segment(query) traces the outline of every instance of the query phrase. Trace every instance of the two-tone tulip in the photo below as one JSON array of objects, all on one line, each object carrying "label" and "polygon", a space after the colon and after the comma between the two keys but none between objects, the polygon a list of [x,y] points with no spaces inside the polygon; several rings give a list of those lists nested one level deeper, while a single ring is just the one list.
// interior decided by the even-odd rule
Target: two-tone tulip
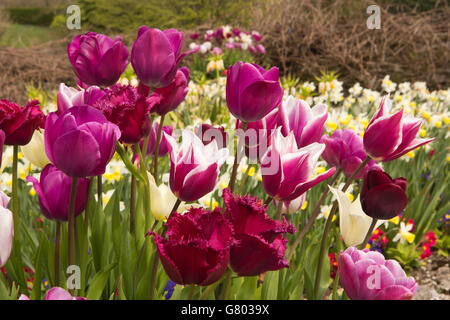
[{"label": "two-tone tulip", "polygon": [[11,211],[7,207],[10,198],[0,191],[0,267],[4,266],[8,260],[11,252],[13,240],[14,232],[14,228],[13,215]]},{"label": "two-tone tulip", "polygon": [[295,233],[296,229],[292,224],[288,224],[283,218],[282,222],[272,219],[266,214],[267,207],[255,198],[248,196],[234,196],[228,188],[223,191],[223,197],[226,207],[225,215],[232,224],[234,228],[236,243],[231,247],[230,262],[231,268],[240,276],[253,276],[258,275],[267,271],[275,271],[289,266],[288,262],[285,258],[285,253],[287,240],[282,234],[289,233]]},{"label": "two-tone tulip", "polygon": [[89,32],[75,37],[68,46],[68,56],[74,71],[77,76],[84,84],[91,85],[95,85],[103,87],[110,86],[116,83],[128,65],[128,59],[129,51],[118,36],[113,40],[106,35]]},{"label": "two-tone tulip", "polygon": [[380,170],[370,170],[365,176],[360,196],[361,203],[363,211],[369,216],[376,219],[381,219],[388,220],[393,218],[402,212],[408,203],[408,199],[406,194],[407,180],[402,177],[393,179],[386,173]]},{"label": "two-tone tulip", "polygon": [[402,109],[394,114],[390,114],[392,103],[388,96],[384,96],[381,102],[379,108],[372,118],[364,133],[363,141],[365,150],[368,155],[375,160],[384,162],[394,160],[411,151],[434,140],[434,138],[428,139],[422,139],[416,138],[422,124],[422,120],[415,118],[410,114],[404,115]]},{"label": "two-tone tulip", "polygon": [[[41,172],[39,182],[36,178],[29,176],[26,181],[33,183],[33,186],[37,193],[42,214],[47,218],[53,220],[68,221],[69,215],[69,206],[72,182],[72,178],[68,176],[51,164],[48,164]],[[83,178],[78,180],[76,194],[74,215],[77,216],[85,209],[89,183],[89,179]]]},{"label": "two-tone tulip", "polygon": [[120,129],[114,124],[108,121],[100,111],[90,106],[75,106],[70,108],[59,116],[55,113],[50,113],[47,118],[44,135],[45,141],[45,150],[50,161],[59,169],[71,177],[78,177],[97,176],[104,173],[107,164],[113,156],[115,151],[117,142],[120,137]]},{"label": "two-tone tulip", "polygon": [[265,69],[258,65],[238,61],[228,69],[227,75],[226,92],[226,99],[229,110],[235,117],[244,122],[251,122],[260,120],[280,104],[283,96],[283,90],[279,82],[279,68],[273,67],[266,71]]},{"label": "two-tone tulip", "polygon": [[407,277],[404,271],[398,262],[394,260],[386,260],[382,254],[376,251],[359,250],[354,247],[348,247],[345,251],[340,253],[338,265],[338,269],[340,282],[345,292],[351,300],[409,300],[413,298],[418,286],[413,277]]},{"label": "two-tone tulip", "polygon": [[[350,177],[366,158],[367,155],[364,149],[362,137],[351,129],[335,130],[331,137],[327,136],[322,137],[322,141],[325,145],[325,149],[322,156],[327,163],[340,169],[348,177]],[[372,158],[367,165],[363,168],[356,178],[360,179],[364,177],[368,170],[377,169],[381,169]]]},{"label": "two-tone tulip", "polygon": [[131,63],[140,81],[149,87],[156,88],[166,87],[172,82],[176,75],[179,63],[184,56],[197,50],[196,49],[183,53],[181,52],[184,44],[184,33],[174,29],[170,29],[162,31],[156,28],[149,28],[146,26],[141,26],[138,31],[137,39],[133,44],[131,56]]},{"label": "two-tone tulip", "polygon": [[224,148],[219,149],[215,140],[205,146],[200,139],[192,131],[185,129],[182,133],[182,144],[178,145],[174,137],[169,136],[164,133],[169,145],[169,152],[171,164],[170,171],[170,186],[172,191],[180,200],[188,202],[196,201],[213,190],[216,184],[221,167],[228,157],[228,149]]},{"label": "two-tone tulip", "polygon": [[261,160],[262,183],[265,190],[271,197],[277,200],[289,201],[297,198],[315,185],[332,176],[335,171],[334,167],[314,177],[313,176],[317,162],[325,147],[325,144],[314,143],[302,148],[298,148],[296,144],[294,133],[290,132],[285,138],[281,132],[281,128],[278,128],[276,132],[272,137],[271,145]]},{"label": "two-tone tulip", "polygon": [[74,88],[66,86],[64,83],[61,83],[57,95],[57,102],[58,114],[62,113],[72,106],[87,105],[92,106],[98,100],[103,97],[106,93],[97,86],[91,86],[86,89],[82,89],[78,90]]},{"label": "two-tone tulip", "polygon": [[219,149],[227,147],[228,143],[228,135],[225,131],[224,127],[216,127],[211,125],[207,123],[202,124],[195,127],[195,133],[202,141],[205,146],[213,141],[211,140],[216,140]]},{"label": "two-tone tulip", "polygon": [[233,233],[233,227],[218,210],[212,212],[199,208],[192,208],[183,215],[174,212],[167,222],[167,230],[166,237],[162,237],[152,233],[164,269],[171,280],[176,283],[184,285],[191,284],[206,286],[218,281],[224,273],[228,265],[230,258],[230,250],[231,246],[234,242]]}]

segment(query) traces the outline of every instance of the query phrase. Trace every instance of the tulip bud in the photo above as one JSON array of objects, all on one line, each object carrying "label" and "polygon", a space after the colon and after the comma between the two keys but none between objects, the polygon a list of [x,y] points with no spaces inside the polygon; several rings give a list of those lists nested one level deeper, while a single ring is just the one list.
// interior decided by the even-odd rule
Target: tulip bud
[{"label": "tulip bud", "polygon": [[295,233],[296,229],[292,224],[288,224],[284,219],[280,222],[269,217],[266,212],[266,207],[257,198],[253,198],[249,196],[233,196],[229,189],[223,190],[223,197],[226,207],[225,217],[233,224],[235,233],[236,243],[231,247],[230,264],[231,268],[240,276],[253,276],[258,275],[267,271],[275,271],[290,266],[284,256],[286,248],[287,240],[283,235],[285,233]]},{"label": "tulip bud", "polygon": [[434,138],[430,139],[418,139],[416,138],[421,126],[422,120],[415,118],[410,114],[404,115],[403,109],[390,116],[390,111],[392,107],[392,103],[388,96],[384,96],[378,110],[374,115],[364,133],[363,141],[365,150],[370,157],[378,161],[386,162],[396,159],[409,152],[417,148],[434,140]]},{"label": "tulip bud", "polygon": [[267,71],[261,67],[255,64],[245,63],[238,61],[228,69],[227,75],[226,92],[226,98],[229,110],[235,117],[244,122],[251,122],[260,120],[281,103],[283,92],[279,82],[279,73],[278,68],[274,67]]},{"label": "tulip bud", "polygon": [[353,300],[408,300],[412,299],[417,289],[417,284],[413,277],[407,277],[404,271],[396,260],[386,260],[382,254],[376,251],[359,250],[354,247],[349,247],[343,253],[342,250],[339,257],[338,270],[341,284],[349,298]]},{"label": "tulip bud", "polygon": [[4,266],[8,260],[10,255],[13,241],[14,231],[13,213],[7,208],[9,200],[9,197],[4,194],[4,193],[0,191],[0,267]]},{"label": "tulip bud", "polygon": [[406,190],[407,182],[405,178],[397,178],[393,180],[387,173],[379,170],[371,170],[365,176],[360,196],[362,208],[365,213],[372,218],[388,220],[393,218],[402,212],[408,203],[408,199],[405,192]]},{"label": "tulip bud", "polygon": [[[169,148],[166,136],[172,136],[173,134],[173,127],[171,126],[163,126],[162,131],[162,132],[166,134],[162,134],[160,143],[159,145],[158,156],[161,157],[165,156],[168,152]],[[149,141],[147,149],[147,154],[150,155],[154,155],[155,151],[157,134],[158,134],[159,126],[158,122],[154,122],[152,128],[150,132]],[[141,144],[141,150],[143,147],[144,141],[142,140],[140,144]]]},{"label": "tulip bud", "polygon": [[230,251],[230,247],[234,243],[233,232],[233,228],[218,210],[212,212],[197,208],[192,208],[182,216],[176,212],[172,214],[167,223],[168,230],[165,238],[153,233],[154,240],[157,247],[161,262],[169,278],[175,283],[184,285],[191,284],[206,286],[218,281],[224,273],[229,263]]},{"label": "tulip bud", "polygon": [[[69,215],[69,206],[72,182],[72,178],[68,176],[51,164],[48,164],[42,171],[40,175],[40,181],[31,176],[27,177],[27,181],[33,183],[33,186],[39,198],[39,204],[43,215],[47,218],[53,220],[68,221]],[[75,205],[75,217],[79,215],[85,208],[89,183],[89,179],[83,178],[79,180],[78,178]]]},{"label": "tulip bud", "polygon": [[271,145],[261,160],[262,183],[265,190],[268,194],[276,200],[288,201],[297,198],[315,185],[332,176],[335,171],[334,167],[319,175],[312,177],[318,160],[325,147],[324,144],[314,143],[299,149],[296,144],[293,132],[290,132],[286,138],[281,133],[281,128],[278,128],[272,137]]},{"label": "tulip bud", "polygon": [[119,37],[117,37],[113,40],[106,35],[89,32],[88,33],[76,36],[68,46],[68,56],[75,73],[82,82],[88,85],[95,85],[105,87],[110,86],[116,83],[128,65],[128,50]]},{"label": "tulip bud", "polygon": [[205,146],[199,138],[192,132],[186,129],[182,133],[182,143],[179,147],[174,138],[163,133],[169,144],[169,151],[171,164],[170,175],[170,186],[172,191],[179,199],[187,202],[196,201],[213,190],[216,184],[220,169],[228,156],[228,149],[225,148],[219,149],[215,140]]},{"label": "tulip bud", "polygon": [[92,107],[86,105],[84,106],[75,106],[70,108],[59,116],[55,113],[50,113],[47,118],[45,129],[45,150],[50,161],[59,169],[71,177],[79,177],[97,176],[104,173],[107,164],[113,156],[116,148],[116,144],[120,137],[120,129],[114,124],[108,121],[100,111]]},{"label": "tulip bud", "polygon": [[40,130],[36,130],[33,135],[31,141],[26,145],[21,147],[22,152],[24,157],[36,167],[43,168],[50,162],[46,154],[43,150],[45,150],[45,146],[44,135]]}]

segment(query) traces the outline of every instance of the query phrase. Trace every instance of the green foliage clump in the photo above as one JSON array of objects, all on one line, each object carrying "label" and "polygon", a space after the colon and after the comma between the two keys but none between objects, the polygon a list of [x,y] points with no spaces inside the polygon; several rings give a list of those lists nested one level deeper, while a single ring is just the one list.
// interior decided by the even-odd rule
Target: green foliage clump
[{"label": "green foliage clump", "polygon": [[49,26],[52,22],[54,18],[54,14],[51,8],[8,8],[9,16],[11,21],[18,24],[34,25],[43,26]]}]

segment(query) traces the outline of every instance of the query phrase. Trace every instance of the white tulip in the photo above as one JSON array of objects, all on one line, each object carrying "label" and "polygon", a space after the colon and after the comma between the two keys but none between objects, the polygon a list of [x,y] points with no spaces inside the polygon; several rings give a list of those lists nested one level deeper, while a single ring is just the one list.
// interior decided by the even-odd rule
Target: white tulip
[{"label": "white tulip", "polygon": [[13,216],[11,210],[7,209],[7,205],[9,201],[9,199],[4,193],[0,191],[0,267],[4,266],[9,258],[11,251],[14,232]]},{"label": "white tulip", "polygon": [[35,130],[31,140],[27,145],[21,147],[22,152],[24,157],[34,165],[40,168],[44,167],[50,162],[46,154],[45,150],[44,133],[39,130]]},{"label": "white tulip", "polygon": [[[351,202],[347,195],[342,191],[328,186],[337,199],[339,206],[340,231],[344,241],[347,246],[356,246],[362,243],[367,233],[372,222],[372,218],[368,216],[363,212],[360,201],[359,196],[357,198],[354,202]],[[375,230],[385,221],[380,219],[375,226]]]}]

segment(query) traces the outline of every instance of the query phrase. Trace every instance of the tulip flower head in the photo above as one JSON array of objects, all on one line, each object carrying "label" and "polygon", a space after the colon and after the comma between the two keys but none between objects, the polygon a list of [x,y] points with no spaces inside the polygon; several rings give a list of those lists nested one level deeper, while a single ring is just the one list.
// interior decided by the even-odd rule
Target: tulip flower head
[{"label": "tulip flower head", "polygon": [[228,135],[225,131],[224,127],[215,127],[206,123],[204,123],[195,127],[195,133],[202,141],[205,146],[213,141],[212,140],[216,141],[219,149],[227,147],[228,143]]},{"label": "tulip flower head", "polygon": [[68,46],[68,56],[75,73],[84,84],[105,87],[110,86],[116,83],[128,65],[128,59],[129,51],[118,36],[113,40],[106,35],[89,32],[88,33],[76,36]]},{"label": "tulip flower head", "polygon": [[[33,186],[39,198],[39,204],[43,215],[47,218],[53,220],[68,221],[69,215],[69,206],[72,182],[72,178],[68,176],[51,164],[48,164],[42,171],[40,177],[40,181],[31,176],[27,177],[27,181],[33,183]],[[76,218],[85,208],[89,183],[89,179],[85,178],[78,179],[74,213]]]},{"label": "tulip flower head", "polygon": [[42,151],[46,149],[45,148],[44,133],[39,130],[35,130],[31,140],[27,145],[21,147],[22,152],[24,157],[34,165],[39,168],[43,168],[50,162],[45,152]]},{"label": "tulip flower head", "polygon": [[156,28],[151,29],[146,26],[140,26],[137,38],[133,45],[131,56],[131,63],[140,81],[146,85],[153,88],[159,88],[168,86],[176,76],[178,65],[183,57],[198,50],[198,48],[181,54],[184,42],[184,33],[174,29],[170,29],[162,31]]},{"label": "tulip flower head", "polygon": [[195,201],[212,191],[216,185],[221,166],[223,165],[228,156],[228,149],[224,148],[219,149],[215,140],[205,146],[200,139],[192,131],[185,129],[182,133],[182,144],[179,146],[174,138],[163,133],[168,142],[171,165],[170,172],[170,186],[172,191],[180,200],[188,202]]},{"label": "tulip flower head", "polygon": [[[334,166],[342,170],[342,171],[347,177],[351,177],[354,172],[367,157],[363,144],[363,140],[361,136],[351,129],[335,130],[331,137],[323,136],[322,141],[325,145],[325,149],[322,156],[329,165]],[[376,164],[375,160],[371,159],[367,165],[363,168],[356,178],[361,180],[369,170],[380,169],[382,168]]]},{"label": "tulip flower head", "polygon": [[415,118],[410,114],[404,115],[403,109],[391,115],[390,111],[392,107],[392,102],[388,96],[384,96],[382,100],[379,108],[372,118],[368,126],[365,131],[363,139],[365,151],[372,158],[376,160],[385,162],[394,160],[415,149],[434,140],[434,138],[428,139],[420,139],[416,138],[422,124],[422,120]]},{"label": "tulip flower head", "polygon": [[229,222],[225,219],[218,209],[213,212],[198,208],[192,208],[183,215],[174,212],[168,220],[167,225],[168,226],[167,237],[162,237],[152,233],[163,266],[170,279],[175,283],[184,285],[191,284],[206,286],[218,281],[224,273],[229,263],[231,246],[234,242],[233,233],[233,228]]},{"label": "tulip flower head", "polygon": [[403,211],[408,202],[406,191],[407,182],[405,178],[399,178],[393,179],[385,172],[378,170],[370,170],[365,176],[360,196],[361,203],[363,211],[369,216],[373,218],[387,220],[392,219]]},{"label": "tulip flower head", "polygon": [[[74,297],[68,292],[64,289],[59,287],[54,287],[48,291],[46,295],[45,300],[62,300],[60,301],[67,300],[87,300],[86,298],[78,297]],[[30,300],[30,298],[22,293],[18,300]]]},{"label": "tulip flower head", "polygon": [[394,260],[386,260],[382,254],[376,251],[359,250],[354,247],[349,247],[343,253],[342,250],[339,257],[338,270],[341,284],[349,298],[353,300],[409,300],[413,298],[417,288],[417,284],[413,277],[407,277],[404,271],[398,262]]},{"label": "tulip flower head", "polygon": [[88,105],[93,106],[96,101],[103,97],[106,93],[97,86],[91,86],[85,89],[78,90],[72,87],[68,87],[63,83],[61,83],[57,95],[57,105],[58,109],[57,113],[60,114],[67,110],[69,108],[75,105]]},{"label": "tulip flower head", "polygon": [[233,225],[237,242],[231,247],[230,267],[240,276],[255,276],[267,271],[275,271],[289,266],[288,261],[284,258],[286,248],[287,240],[283,235],[285,233],[295,233],[296,229],[292,224],[288,224],[283,218],[282,222],[272,219],[267,215],[265,206],[255,198],[248,196],[233,196],[229,189],[224,189],[223,193],[223,197],[226,207],[225,215]]},{"label": "tulip flower head", "polygon": [[[168,152],[169,148],[166,136],[172,136],[173,134],[173,127],[171,126],[163,126],[162,131],[166,134],[162,134],[161,139],[159,146],[158,155],[160,157],[165,156]],[[150,155],[154,155],[155,151],[156,144],[156,140],[159,128],[159,123],[155,121],[150,132],[149,141],[147,149],[147,154]],[[141,140],[141,149],[143,148],[144,142],[145,141]]]},{"label": "tulip flower head", "polygon": [[315,185],[332,176],[335,171],[334,167],[312,178],[318,159],[326,146],[324,144],[314,143],[302,148],[297,148],[294,133],[290,132],[285,138],[281,132],[281,128],[278,128],[276,133],[272,137],[272,141],[271,145],[261,160],[262,183],[265,190],[270,196],[277,200],[289,201],[297,198]]},{"label": "tulip flower head", "polygon": [[226,92],[226,98],[229,110],[235,117],[244,122],[251,122],[260,120],[280,104],[283,96],[283,90],[279,82],[279,68],[273,67],[267,71],[259,65],[238,61],[228,69],[227,75]]},{"label": "tulip flower head", "polygon": [[[339,206],[339,225],[341,234],[344,241],[347,246],[356,246],[362,243],[368,231],[372,221],[372,218],[366,215],[362,209],[359,197],[353,202],[351,202],[347,195],[342,191],[328,186],[337,199]],[[376,224],[374,230],[385,221],[379,220]]]},{"label": "tulip flower head", "polygon": [[11,252],[14,233],[14,228],[13,215],[11,211],[7,208],[9,200],[8,196],[0,191],[0,267],[4,266],[8,260]]},{"label": "tulip flower head", "polygon": [[50,161],[59,169],[71,177],[79,177],[97,176],[103,174],[107,164],[113,156],[116,148],[116,144],[120,137],[120,129],[114,124],[108,121],[100,111],[92,107],[86,106],[75,106],[70,108],[59,116],[55,113],[50,113],[47,118],[45,129],[45,150]]},{"label": "tulip flower head", "polygon": [[38,100],[33,100],[29,102],[23,107],[21,107],[17,104],[4,99],[5,100],[0,100],[0,130],[4,131],[5,137],[4,144],[9,145],[25,145],[29,143],[35,130],[40,127],[43,127],[45,122],[45,116],[42,112]]}]

